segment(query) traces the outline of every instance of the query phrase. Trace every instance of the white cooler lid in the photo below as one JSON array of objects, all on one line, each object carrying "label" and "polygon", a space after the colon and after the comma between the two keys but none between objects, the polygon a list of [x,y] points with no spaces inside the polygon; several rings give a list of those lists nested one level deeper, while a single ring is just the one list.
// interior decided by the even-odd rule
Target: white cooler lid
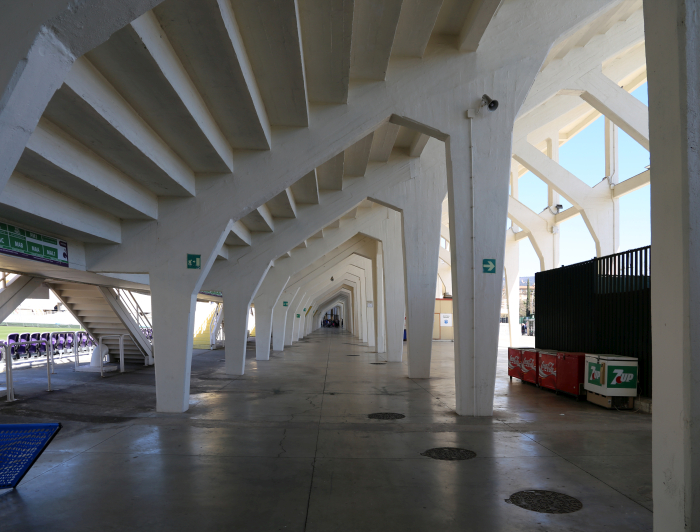
[{"label": "white cooler lid", "polygon": [[607,361],[633,362],[638,361],[638,357],[632,357],[616,355],[608,354],[590,354],[586,353],[586,358],[590,357],[598,360]]}]

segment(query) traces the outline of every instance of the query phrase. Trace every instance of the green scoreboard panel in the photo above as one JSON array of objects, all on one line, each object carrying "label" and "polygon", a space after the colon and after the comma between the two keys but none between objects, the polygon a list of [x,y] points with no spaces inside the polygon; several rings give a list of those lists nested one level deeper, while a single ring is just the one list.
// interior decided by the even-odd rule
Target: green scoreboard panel
[{"label": "green scoreboard panel", "polygon": [[67,243],[58,239],[30,231],[11,225],[0,222],[0,253],[54,264],[69,267]]}]

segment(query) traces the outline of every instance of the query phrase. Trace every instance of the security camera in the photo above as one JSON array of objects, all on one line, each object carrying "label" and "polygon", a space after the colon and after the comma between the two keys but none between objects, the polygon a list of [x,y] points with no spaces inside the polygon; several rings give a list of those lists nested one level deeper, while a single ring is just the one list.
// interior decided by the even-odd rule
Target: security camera
[{"label": "security camera", "polygon": [[488,95],[484,94],[482,97],[482,105],[488,108],[489,111],[494,111],[498,108],[499,102],[489,97]]}]

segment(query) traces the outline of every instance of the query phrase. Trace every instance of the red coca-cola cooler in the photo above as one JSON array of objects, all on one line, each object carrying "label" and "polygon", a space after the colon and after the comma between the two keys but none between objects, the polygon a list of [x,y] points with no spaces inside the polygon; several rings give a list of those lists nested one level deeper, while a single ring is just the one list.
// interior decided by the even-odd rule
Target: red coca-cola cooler
[{"label": "red coca-cola cooler", "polygon": [[536,349],[532,348],[522,350],[521,360],[522,380],[528,382],[535,384],[537,383],[538,360],[538,353]]},{"label": "red coca-cola cooler", "polygon": [[515,377],[522,380],[522,353],[526,348],[508,348],[508,374],[511,379]]},{"label": "red coca-cola cooler", "polygon": [[557,352],[556,377],[556,390],[562,392],[576,396],[585,394],[583,387],[585,380],[585,353]]},{"label": "red coca-cola cooler", "polygon": [[537,384],[541,387],[556,390],[557,366],[558,355],[556,351],[544,350],[538,350],[537,379]]}]

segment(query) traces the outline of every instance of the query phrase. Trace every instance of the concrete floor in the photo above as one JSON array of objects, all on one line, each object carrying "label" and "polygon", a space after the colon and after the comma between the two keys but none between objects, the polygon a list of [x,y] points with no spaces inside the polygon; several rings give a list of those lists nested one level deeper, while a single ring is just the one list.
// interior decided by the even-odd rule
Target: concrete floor
[{"label": "concrete floor", "polygon": [[[180,415],[155,414],[154,369],[133,366],[128,373],[106,377],[72,372],[70,364],[61,365],[53,382],[58,391],[45,393],[45,369],[15,371],[16,404],[0,403],[0,423],[61,421],[64,428],[15,491],[0,491],[0,531],[110,531],[114,530],[185,531],[543,531],[651,531],[651,416],[639,413],[610,411],[507,379],[505,350],[500,349],[494,418],[461,418],[454,415],[453,343],[433,342],[432,379],[408,380],[404,364],[372,365],[382,359],[349,335],[325,329],[265,362],[256,362],[251,350],[244,377],[230,378],[223,373],[223,351],[201,352],[193,359],[191,409]],[[573,514],[551,515],[531,512],[504,502],[511,494],[528,488],[560,491],[582,500],[583,509]],[[476,451],[476,459],[444,463],[419,455],[428,448],[455,445]],[[400,412],[407,418],[396,421],[367,420],[371,412]]]}]

